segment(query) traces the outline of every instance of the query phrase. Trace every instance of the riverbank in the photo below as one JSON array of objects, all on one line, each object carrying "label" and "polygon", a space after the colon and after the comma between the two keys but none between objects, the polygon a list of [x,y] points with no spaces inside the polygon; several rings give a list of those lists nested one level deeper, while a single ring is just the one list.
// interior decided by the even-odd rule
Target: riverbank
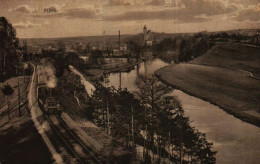
[{"label": "riverbank", "polygon": [[92,69],[81,71],[83,72],[86,79],[90,81],[92,81],[96,79],[99,79],[103,77],[103,75],[116,72],[128,72],[132,70],[138,64],[142,63],[143,61],[143,59],[139,59],[139,60],[134,61],[130,63],[119,63],[104,67],[104,68],[97,69]]},{"label": "riverbank", "polygon": [[[248,72],[228,68],[228,66],[249,68],[257,74],[258,65],[256,64],[259,60],[259,55],[257,55],[258,50],[250,48],[249,52],[257,52],[254,54],[250,53],[250,55],[246,54],[246,47],[240,47],[244,50],[241,52],[239,48],[235,51],[233,50],[227,45],[218,45],[211,50],[206,54],[186,64],[170,65],[172,66],[165,67],[155,72],[156,76],[163,82],[177,89],[179,89],[190,95],[194,96],[218,106],[228,113],[244,121],[260,127],[260,119],[259,115],[260,105],[259,101],[260,93],[260,89],[259,80],[252,78]],[[245,63],[239,65],[240,62]]]},{"label": "riverbank", "polygon": [[134,69],[135,65],[139,64],[144,61],[142,59],[138,59],[140,60],[137,60],[133,62],[125,64],[124,63],[119,65],[117,65],[114,67],[106,68],[105,72],[104,73],[106,74],[114,72],[126,72],[132,70],[130,69]]}]

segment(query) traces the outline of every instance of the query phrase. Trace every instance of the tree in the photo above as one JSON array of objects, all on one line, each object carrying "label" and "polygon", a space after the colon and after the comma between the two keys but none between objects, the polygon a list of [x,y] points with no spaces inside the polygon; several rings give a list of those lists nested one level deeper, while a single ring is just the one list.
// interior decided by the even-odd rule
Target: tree
[{"label": "tree", "polygon": [[103,56],[102,51],[98,50],[94,50],[96,51],[92,51],[89,56],[89,60],[90,64],[96,65],[100,67],[102,63],[103,64],[104,64],[104,60]]},{"label": "tree", "polygon": [[142,53],[142,46],[135,41],[129,41],[128,44],[129,50],[134,53],[134,55],[137,61],[139,59]]},{"label": "tree", "polygon": [[17,38],[16,37],[16,32],[12,25],[8,23],[7,19],[4,17],[0,17],[0,61],[0,77],[4,77],[0,79],[3,80],[7,78],[7,77],[11,77],[15,72],[15,67],[18,63],[19,62],[18,58],[19,58],[17,54],[17,50],[19,46],[19,42]]},{"label": "tree", "polygon": [[20,48],[21,52],[23,56],[23,60],[25,61],[29,61],[30,60],[30,56],[28,50],[28,46],[27,41],[23,41],[23,43],[21,47]]},{"label": "tree", "polygon": [[[143,156],[146,163],[151,161],[148,149],[152,150],[153,154],[159,154],[157,159],[160,164],[161,157],[166,157],[167,155],[170,160],[176,163],[190,163],[188,162],[214,163],[216,152],[211,151],[212,143],[208,143],[204,134],[200,133],[190,125],[189,118],[184,116],[184,111],[180,102],[176,97],[168,95],[171,88],[162,83],[154,76],[148,78],[144,77],[141,78],[139,86],[139,91],[133,94],[126,89],[110,87],[105,87],[101,84],[96,84],[95,87],[96,88],[88,104],[88,112],[93,114],[93,120],[97,125],[101,127],[114,138],[123,142],[135,152],[135,143],[144,146]],[[155,162],[154,155],[152,162]]]},{"label": "tree", "polygon": [[8,118],[10,121],[10,111],[9,107],[10,105],[10,101],[8,97],[9,97],[13,94],[14,90],[12,88],[9,84],[6,84],[2,90],[2,91],[6,98],[7,96],[8,100]]},{"label": "tree", "polygon": [[[170,121],[174,114],[176,109],[180,107],[180,104],[176,98],[171,96],[165,96],[172,89],[162,83],[153,75],[152,77],[148,78],[143,78],[142,82],[139,86],[139,91],[137,95],[142,105],[145,106],[145,117],[143,123],[143,130],[145,130],[148,138],[152,145],[153,152],[156,150],[153,148],[157,148],[156,154],[157,152],[159,155],[159,160],[160,162],[161,154],[162,150],[168,140],[168,134],[170,126],[171,121]],[[155,140],[155,135],[156,136],[156,143]]]},{"label": "tree", "polygon": [[158,154],[158,162],[160,163],[161,156],[166,153],[166,147],[173,147],[174,153],[170,155],[168,150],[168,156],[172,156],[180,163],[184,163],[185,159],[194,160],[197,162],[208,163],[215,163],[215,156],[216,152],[212,151],[212,143],[208,143],[204,134],[198,132],[198,131],[191,127],[190,123],[189,118],[184,116],[184,111],[180,102],[176,97],[167,95],[167,93],[172,90],[165,85],[160,82],[156,77],[152,76],[152,77],[143,79],[143,84],[138,85],[140,90],[137,94],[140,100],[141,104],[145,106],[145,115],[143,119],[143,130],[147,131],[148,136],[152,146],[152,151]]}]

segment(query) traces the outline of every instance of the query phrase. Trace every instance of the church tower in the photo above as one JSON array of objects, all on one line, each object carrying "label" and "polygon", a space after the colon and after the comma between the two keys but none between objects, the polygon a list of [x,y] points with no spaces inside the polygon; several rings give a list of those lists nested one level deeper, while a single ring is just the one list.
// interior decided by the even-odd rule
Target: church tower
[{"label": "church tower", "polygon": [[144,36],[143,40],[144,38],[144,44],[146,42],[147,38],[147,29],[146,25],[144,25],[143,30],[143,38]]}]

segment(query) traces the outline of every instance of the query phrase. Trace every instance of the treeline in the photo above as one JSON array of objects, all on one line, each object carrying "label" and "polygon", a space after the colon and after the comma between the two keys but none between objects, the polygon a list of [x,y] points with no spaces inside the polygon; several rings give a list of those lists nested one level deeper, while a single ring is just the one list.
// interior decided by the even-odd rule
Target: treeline
[{"label": "treeline", "polygon": [[[156,56],[164,60],[170,58],[174,59],[175,64],[176,63],[183,62],[187,62],[197,57],[202,55],[207,51],[216,43],[213,42],[215,41],[210,38],[208,34],[198,33],[198,34],[190,36],[189,35],[185,36],[177,36],[173,38],[166,38],[157,44],[153,46],[153,51]],[[168,53],[165,57],[165,53],[167,53],[167,52],[171,52],[172,53]],[[171,61],[167,61],[165,62],[169,62]]]},{"label": "treeline", "polygon": [[259,32],[258,32],[253,35],[243,35],[239,33],[232,33],[223,32],[219,33],[211,34],[210,37],[212,40],[224,42],[229,42],[240,43],[244,43],[260,46],[260,41]]},{"label": "treeline", "polygon": [[85,101],[87,117],[89,119],[105,131],[115,139],[122,142],[135,153],[138,145],[143,147],[143,157],[144,163],[159,163],[165,159],[170,160],[175,163],[216,163],[216,152],[212,151],[212,143],[209,143],[206,139],[205,134],[199,132],[194,128],[190,124],[189,118],[184,116],[184,112],[180,103],[176,97],[165,95],[169,92],[170,88],[160,82],[154,77],[149,78],[144,78],[138,92],[132,93],[126,89],[110,87],[105,87],[100,84],[96,83],[96,89],[93,93],[92,97]]},{"label": "treeline", "polygon": [[7,19],[4,17],[0,17],[0,81],[3,81],[10,77],[18,75],[19,71],[19,67],[22,67],[21,63],[22,59],[20,54],[21,54],[19,45],[19,41],[16,37],[16,31],[12,26],[12,24],[8,23]]},{"label": "treeline", "polygon": [[0,17],[0,82],[14,76],[18,76],[24,74],[26,68],[24,62],[30,61],[32,57],[31,54],[28,53],[28,49],[26,44],[20,44],[19,40],[16,36],[16,31],[12,24],[8,22],[8,20],[4,17]]}]

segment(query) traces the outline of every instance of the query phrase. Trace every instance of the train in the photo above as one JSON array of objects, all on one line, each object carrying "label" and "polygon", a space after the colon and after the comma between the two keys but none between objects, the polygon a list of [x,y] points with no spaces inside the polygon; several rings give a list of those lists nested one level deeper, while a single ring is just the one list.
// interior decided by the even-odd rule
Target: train
[{"label": "train", "polygon": [[56,115],[60,115],[62,113],[62,109],[56,97],[47,97],[45,101],[44,109],[47,115],[52,115],[52,114]]},{"label": "train", "polygon": [[62,107],[59,102],[56,95],[54,90],[50,88],[45,87],[43,86],[38,88],[38,100],[41,108],[43,112],[47,115],[60,115],[62,112]]}]

